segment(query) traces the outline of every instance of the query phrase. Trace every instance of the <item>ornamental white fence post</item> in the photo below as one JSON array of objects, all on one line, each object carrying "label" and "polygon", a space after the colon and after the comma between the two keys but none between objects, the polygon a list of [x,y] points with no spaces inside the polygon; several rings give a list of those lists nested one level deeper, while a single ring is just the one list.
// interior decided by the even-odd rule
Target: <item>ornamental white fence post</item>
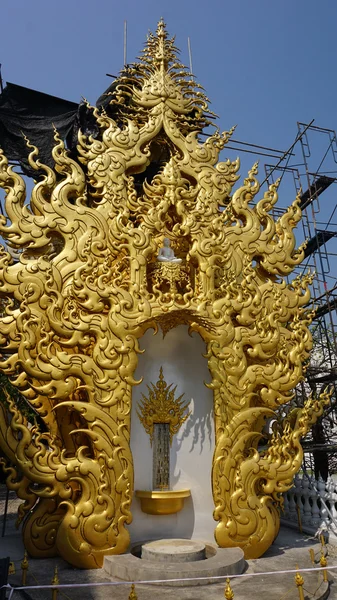
[{"label": "ornamental white fence post", "polygon": [[330,476],[326,483],[321,477],[317,480],[313,477],[301,476],[296,475],[293,486],[289,491],[284,494],[284,505],[283,514],[281,514],[281,521],[286,525],[298,528],[299,525],[298,520],[297,507],[299,508],[302,527],[303,531],[310,534],[315,534],[324,531],[328,533],[329,537],[333,543],[337,543],[337,485]]}]

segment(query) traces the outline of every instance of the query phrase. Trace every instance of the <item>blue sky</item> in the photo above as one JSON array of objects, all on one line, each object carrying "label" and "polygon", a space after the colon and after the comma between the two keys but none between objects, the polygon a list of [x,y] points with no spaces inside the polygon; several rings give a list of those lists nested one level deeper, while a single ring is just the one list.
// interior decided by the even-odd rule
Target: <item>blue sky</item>
[{"label": "blue sky", "polygon": [[53,2],[46,0],[2,0],[0,48],[3,79],[76,101],[85,96],[93,103],[110,82],[105,73],[117,74],[123,63],[123,23],[126,18],[128,25],[128,61],[132,61],[142,47],[148,30],[154,30],[158,19],[163,16],[172,35],[176,35],[177,46],[181,48],[183,62],[188,62],[187,35],[191,38],[194,73],[212,101],[212,108],[220,117],[219,123],[222,129],[238,124],[237,136],[241,139],[279,148],[289,146],[296,132],[296,120],[308,121],[314,118],[323,127],[337,128],[336,107],[337,3],[332,0],[262,0],[210,1],[172,0],[168,2],[149,0],[100,1],[78,0],[60,0]]},{"label": "blue sky", "polygon": [[[296,121],[310,122],[313,118],[320,127],[337,129],[336,107],[337,103],[336,66],[337,60],[337,3],[333,0],[238,0],[230,2],[213,0],[206,2],[186,0],[130,0],[118,1],[60,0],[53,2],[46,0],[2,0],[0,50],[3,79],[18,84],[75,101],[85,96],[92,104],[111,82],[106,73],[118,74],[123,62],[123,26],[126,18],[128,30],[127,60],[131,63],[142,48],[149,29],[153,31],[160,17],[164,17],[170,34],[175,35],[183,63],[188,63],[187,36],[191,39],[194,73],[212,102],[211,107],[219,116],[218,124],[222,130],[238,125],[235,135],[237,139],[285,150],[291,145],[297,132]],[[334,185],[333,192],[323,206],[321,218],[326,220],[336,202]],[[294,199],[294,190],[287,186],[280,201],[284,207]],[[255,160],[254,156],[242,154],[242,176]],[[232,158],[239,153],[224,152]],[[261,164],[261,180],[265,177]]]}]

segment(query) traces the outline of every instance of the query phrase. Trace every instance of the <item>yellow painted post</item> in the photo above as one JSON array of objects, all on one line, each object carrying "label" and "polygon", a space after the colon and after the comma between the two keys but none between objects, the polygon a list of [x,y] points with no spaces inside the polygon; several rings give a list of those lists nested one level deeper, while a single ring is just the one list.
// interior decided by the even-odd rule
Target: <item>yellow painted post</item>
[{"label": "yellow painted post", "polygon": [[323,549],[321,552],[320,565],[323,569],[323,580],[324,582],[328,582],[328,576],[326,566],[327,568],[327,559],[325,555],[324,557],[324,554]]},{"label": "yellow painted post", "polygon": [[315,554],[313,549],[311,549],[313,548],[309,549],[310,558],[313,565],[315,565]]},{"label": "yellow painted post", "polygon": [[301,517],[300,508],[298,504],[296,504],[297,517],[298,521],[299,532],[302,533],[303,533]]},{"label": "yellow painted post", "polygon": [[21,562],[22,576],[21,582],[23,586],[26,585],[27,575],[28,566],[29,566],[28,562],[28,558],[27,551],[25,551],[23,561]]},{"label": "yellow painted post", "polygon": [[320,534],[320,541],[322,546],[324,547],[325,545],[325,539],[323,534]]},{"label": "yellow painted post", "polygon": [[[53,579],[52,580],[52,585],[58,585],[59,583],[58,572],[58,568],[59,567],[55,566]],[[52,600],[57,600],[58,594],[58,589],[56,588],[55,587],[52,591]]]},{"label": "yellow painted post", "polygon": [[131,586],[131,589],[128,600],[138,600],[138,599],[137,595],[135,591],[135,586],[133,583]]},{"label": "yellow painted post", "polygon": [[233,600],[234,596],[234,593],[230,585],[230,580],[228,577],[226,580],[226,586],[224,594],[226,600]]},{"label": "yellow painted post", "polygon": [[299,596],[299,600],[305,600],[304,595],[303,587],[304,583],[304,579],[303,578],[299,572],[297,572],[295,577],[295,581],[298,591]]}]

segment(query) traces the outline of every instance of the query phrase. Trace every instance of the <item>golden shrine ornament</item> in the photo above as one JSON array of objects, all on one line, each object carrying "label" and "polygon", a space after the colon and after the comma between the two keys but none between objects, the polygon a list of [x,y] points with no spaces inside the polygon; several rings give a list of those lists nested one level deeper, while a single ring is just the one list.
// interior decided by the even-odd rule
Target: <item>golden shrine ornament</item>
[{"label": "golden shrine ornament", "polygon": [[151,447],[153,442],[154,428],[155,423],[163,423],[169,425],[169,439],[171,445],[174,436],[191,413],[190,411],[186,413],[189,401],[185,402],[182,399],[185,394],[181,394],[177,399],[175,396],[176,386],[172,389],[172,384],[167,384],[164,378],[163,369],[161,366],[160,369],[159,378],[156,384],[151,382],[148,386],[148,398],[142,393],[142,398],[139,403],[139,410],[137,410],[137,414],[146,432],[150,437]]},{"label": "golden shrine ornament", "polygon": [[[93,568],[102,566],[104,555],[123,553],[128,548],[133,490],[133,463],[130,448],[130,412],[139,341],[148,328],[162,327],[165,332],[182,322],[201,335],[207,345],[207,358],[214,398],[216,444],[212,473],[216,541],[221,547],[241,546],[247,558],[263,555],[278,533],[281,493],[289,489],[303,459],[300,440],[321,413],[324,399],[308,401],[304,408],[292,411],[261,451],[257,446],[266,418],[275,418],[275,410],[292,399],[292,390],[303,377],[302,363],[308,358],[312,343],[308,327],[312,316],[304,308],[309,299],[309,275],[286,282],[285,278],[304,259],[303,247],[296,251],[293,230],[301,217],[299,196],[276,222],[270,213],[278,198],[275,183],[258,199],[259,187],[256,164],[232,196],[231,190],[238,178],[239,161],[218,162],[218,157],[233,132],[215,133],[200,143],[199,136],[211,117],[204,92],[177,59],[176,49],[161,20],[155,36],[150,33],[140,62],[123,68],[106,110],[90,109],[100,132],[96,138],[79,131],[77,160],[70,156],[56,131],[53,153],[55,170],[38,162],[38,149],[31,146],[30,165],[38,173],[28,206],[25,202],[25,182],[0,154],[0,184],[6,193],[6,217],[1,217],[0,234],[20,258],[16,262],[2,246],[0,256],[0,291],[7,304],[0,326],[1,371],[7,374],[44,422],[47,434],[36,426],[32,428],[10,398],[9,411],[1,404],[0,447],[9,460],[7,485],[25,501],[20,508],[25,546],[32,557],[60,555],[76,567]],[[177,263],[157,262],[164,238],[168,239]]]}]

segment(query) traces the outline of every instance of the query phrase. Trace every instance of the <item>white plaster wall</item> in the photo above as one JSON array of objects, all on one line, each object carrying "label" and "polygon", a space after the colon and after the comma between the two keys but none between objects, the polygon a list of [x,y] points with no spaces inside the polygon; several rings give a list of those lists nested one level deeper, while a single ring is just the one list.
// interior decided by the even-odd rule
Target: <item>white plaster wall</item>
[{"label": "white plaster wall", "polygon": [[141,340],[141,348],[146,351],[139,358],[139,364],[135,375],[136,379],[144,378],[140,385],[133,388],[131,427],[131,447],[134,461],[135,489],[148,490],[152,489],[152,450],[149,437],[139,420],[136,411],[142,392],[147,396],[146,384],[158,382],[160,366],[163,366],[164,378],[168,384],[173,383],[177,386],[176,397],[184,393],[184,400],[190,399],[190,409],[192,413],[173,439],[170,460],[170,481],[172,489],[191,489],[191,497],[185,500],[183,510],[175,515],[157,516],[147,515],[141,511],[139,498],[134,497],[132,504],[133,521],[129,528],[132,542],[149,539],[172,538],[195,538],[214,541],[214,531],[216,524],[212,516],[214,508],[211,490],[211,469],[214,446],[213,397],[212,391],[205,387],[204,382],[211,382],[206,359],[202,356],[205,352],[205,344],[198,334],[189,335],[187,326],[182,325],[173,329],[163,338],[161,330],[154,337],[152,329],[148,331]]}]

